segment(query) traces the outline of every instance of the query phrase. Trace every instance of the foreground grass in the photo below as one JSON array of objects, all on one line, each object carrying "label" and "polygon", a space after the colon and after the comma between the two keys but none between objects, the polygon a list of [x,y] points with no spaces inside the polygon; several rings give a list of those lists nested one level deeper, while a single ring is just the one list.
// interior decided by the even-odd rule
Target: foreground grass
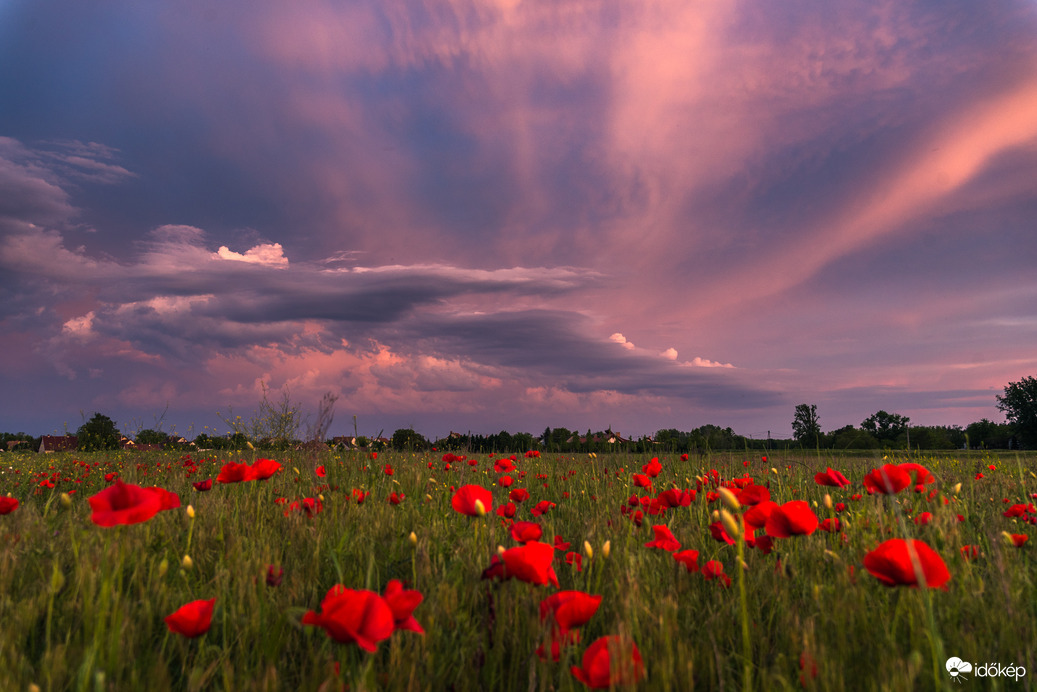
[{"label": "foreground grass", "polygon": [[[630,478],[650,459],[638,456],[555,456],[516,460],[515,485],[531,492],[515,518],[530,520],[529,509],[541,499],[557,505],[538,519],[547,542],[558,534],[578,552],[586,541],[594,551],[579,571],[559,558],[554,562],[562,588],[603,595],[601,607],[558,663],[541,661],[533,652],[544,640],[537,607],[554,588],[480,579],[499,545],[514,546],[498,515],[470,519],[451,510],[451,487],[475,482],[493,490],[495,506],[508,500],[489,457],[444,466],[439,454],[284,456],[282,470],[269,481],[216,485],[208,492],[196,492],[190,482],[215,477],[228,456],[193,458],[199,469],[188,478],[179,453],[120,453],[3,457],[0,494],[17,497],[22,506],[0,519],[0,689],[84,690],[171,689],[349,689],[583,690],[569,670],[589,644],[604,634],[623,634],[637,643],[646,663],[645,689],[740,689],[745,682],[736,548],[713,540],[707,528],[715,508],[702,491],[691,505],[645,518],[640,528],[618,511],[632,495],[647,495]],[[653,489],[696,488],[696,477],[715,468],[724,479],[749,474],[778,501],[808,500],[822,519],[837,514],[824,506],[824,495],[844,504],[844,531],[776,540],[773,553],[746,550],[745,586],[753,689],[940,689],[953,683],[943,667],[948,657],[1026,667],[1026,677],[991,681],[1004,689],[1029,689],[1035,666],[1032,642],[1037,641],[1037,583],[1032,542],[1018,548],[1006,543],[1001,532],[1033,534],[1031,525],[1002,515],[1011,503],[1030,504],[1037,485],[1032,454],[911,457],[934,472],[938,494],[863,495],[862,478],[882,457],[774,454],[766,462],[741,455],[716,455],[683,461],[667,455]],[[427,633],[397,632],[370,655],[299,623],[334,584],[380,591],[395,577],[425,595],[414,614]],[[890,537],[920,537],[939,553],[953,575],[945,591],[884,587],[861,567],[864,555]],[[161,486],[179,494],[184,508],[159,513],[147,523],[103,529],[91,523],[87,497],[104,488],[112,472],[128,483]],[[666,552],[645,547],[653,524],[667,524],[685,548],[700,550],[699,564],[718,559],[734,580],[730,588],[687,571]],[[211,631],[193,641],[167,631],[163,618],[188,601],[217,598]],[[812,476],[827,465],[843,472],[854,484],[844,489],[818,487]],[[310,518],[275,501],[323,496],[323,512]],[[282,583],[270,587],[264,580],[270,564],[285,569]],[[959,551],[976,545],[980,557],[966,562]],[[923,510],[934,514],[928,526],[912,521]],[[386,501],[392,491],[406,495],[398,506]],[[180,567],[186,554],[194,566]]]}]

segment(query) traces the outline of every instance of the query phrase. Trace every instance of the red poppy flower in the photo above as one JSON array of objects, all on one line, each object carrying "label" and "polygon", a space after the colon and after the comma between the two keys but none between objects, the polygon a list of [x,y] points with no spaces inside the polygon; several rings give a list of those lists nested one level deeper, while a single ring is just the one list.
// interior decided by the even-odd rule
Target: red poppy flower
[{"label": "red poppy flower", "polygon": [[712,536],[716,541],[725,543],[729,545],[734,545],[735,541],[729,536],[720,521],[716,521],[709,525],[709,529]]},{"label": "red poppy flower", "polygon": [[392,612],[395,630],[406,630],[415,632],[419,634],[424,634],[424,630],[414,617],[413,612],[423,599],[423,595],[419,591],[404,589],[402,582],[396,579],[388,581],[383,598]]},{"label": "red poppy flower", "polygon": [[702,573],[706,581],[710,581],[715,579],[721,583],[726,587],[730,587],[731,583],[730,577],[724,572],[723,565],[720,561],[712,560],[706,563],[702,569]]},{"label": "red poppy flower", "polygon": [[908,585],[916,588],[922,579],[928,588],[942,587],[952,577],[941,557],[934,550],[921,540],[889,539],[864,556],[864,566],[874,576],[887,586]]},{"label": "red poppy flower", "polygon": [[1024,534],[1009,534],[1009,539],[1014,547],[1022,547],[1028,540],[1028,535]]},{"label": "red poppy flower", "polygon": [[840,531],[842,527],[839,518],[826,518],[820,523],[819,528],[824,531],[831,533]]},{"label": "red poppy flower", "polygon": [[510,471],[514,470],[515,466],[511,460],[506,458],[495,460],[494,467],[495,472],[501,474],[509,473]]},{"label": "red poppy flower", "polygon": [[521,521],[514,524],[511,528],[511,536],[517,543],[526,543],[532,541],[538,541],[542,535],[542,529],[537,523],[528,521]]},{"label": "red poppy flower", "polygon": [[384,474],[388,476],[392,476],[394,475],[394,471],[393,467],[389,464],[388,463],[383,466],[383,470]]},{"label": "red poppy flower", "polygon": [[316,475],[321,478],[326,478],[326,469],[324,465],[318,465],[315,470]]},{"label": "red poppy flower", "polygon": [[736,493],[736,497],[742,505],[754,506],[770,500],[770,494],[769,489],[765,486],[751,484],[741,489]]},{"label": "red poppy flower", "polygon": [[514,503],[510,502],[503,505],[499,505],[495,511],[501,517],[511,518],[515,516],[517,509]]},{"label": "red poppy flower", "polygon": [[931,512],[926,511],[921,513],[917,516],[913,520],[916,525],[925,525],[929,524],[933,520],[933,516]]},{"label": "red poppy flower", "polygon": [[601,595],[590,595],[584,592],[574,590],[558,591],[540,602],[540,619],[541,623],[545,622],[550,614],[553,618],[554,622],[562,633],[581,627],[588,622],[597,610],[602,599]]},{"label": "red poppy flower", "polygon": [[114,472],[109,472],[104,475],[104,478],[106,482],[111,482],[115,480],[118,476],[118,474]]},{"label": "red poppy flower", "polygon": [[15,498],[11,497],[0,497],[0,515],[5,515],[10,513],[17,509],[19,505],[19,501]]},{"label": "red poppy flower", "polygon": [[558,578],[552,565],[554,550],[552,545],[534,541],[504,551],[503,556],[506,576],[537,585],[550,583],[559,588]]},{"label": "red poppy flower", "polygon": [[88,499],[92,510],[91,520],[98,526],[109,527],[121,524],[135,524],[149,520],[162,509],[162,502],[159,495],[146,488],[124,483],[121,479],[117,479],[114,485],[109,486]]},{"label": "red poppy flower", "polygon": [[753,527],[755,529],[761,529],[765,527],[768,519],[772,511],[779,506],[775,501],[766,500],[754,506],[743,514],[743,520],[745,525]]},{"label": "red poppy flower", "polygon": [[570,547],[571,543],[564,541],[561,535],[554,535],[554,549],[561,551],[567,551]]},{"label": "red poppy flower", "polygon": [[157,486],[152,486],[144,489],[156,495],[160,503],[160,511],[175,509],[180,507],[181,503],[178,494]]},{"label": "red poppy flower", "polygon": [[849,485],[851,483],[840,472],[827,467],[825,472],[815,474],[814,478],[816,483],[820,485],[841,488]]},{"label": "red poppy flower", "polygon": [[256,460],[251,467],[252,471],[252,480],[264,480],[269,478],[275,474],[282,466],[280,463],[274,460],[261,458]]},{"label": "red poppy flower", "polygon": [[655,538],[644,545],[647,547],[658,548],[666,551],[673,552],[680,549],[680,543],[673,535],[670,529],[665,525],[653,525],[653,530]]},{"label": "red poppy flower", "polygon": [[182,606],[174,612],[164,618],[169,631],[191,638],[198,637],[210,629],[212,616],[214,608],[215,598],[207,600],[196,600]]},{"label": "red poppy flower", "polygon": [[936,479],[934,475],[927,469],[919,464],[912,462],[899,464],[900,469],[907,472],[912,480],[912,484],[919,485],[934,483]]},{"label": "red poppy flower", "polygon": [[683,564],[689,573],[699,571],[698,558],[699,552],[691,549],[673,553],[673,557],[678,563]]},{"label": "red poppy flower", "polygon": [[662,470],[662,466],[657,457],[650,460],[650,462],[642,467],[643,473],[650,477],[654,478],[657,477]]},{"label": "red poppy flower", "polygon": [[556,504],[549,501],[543,500],[538,502],[531,511],[531,514],[535,517],[541,516],[556,506]]},{"label": "red poppy flower", "polygon": [[403,493],[392,492],[388,498],[388,502],[394,505],[398,505],[402,502],[406,495]]},{"label": "red poppy flower", "polygon": [[978,546],[972,545],[964,545],[960,548],[960,552],[963,559],[968,560],[974,559],[978,557],[979,553]]},{"label": "red poppy flower", "polygon": [[634,641],[626,642],[616,635],[606,635],[593,642],[584,653],[581,667],[572,666],[571,671],[575,678],[591,689],[606,689],[616,686],[636,684],[644,675],[644,667],[641,655]]},{"label": "red poppy flower", "polygon": [[577,572],[582,572],[582,556],[579,552],[571,551],[566,553],[565,558],[566,564],[576,567]]},{"label": "red poppy flower", "polygon": [[[563,635],[557,628],[551,628],[551,658],[556,664],[560,660],[562,647],[567,647],[579,643],[581,639],[580,633],[577,629],[567,632]],[[547,661],[547,655],[543,642],[535,651],[536,655],[543,661]]]},{"label": "red poppy flower", "polygon": [[632,477],[634,482],[634,486],[641,487],[650,488],[652,485],[652,481],[647,475],[634,473]]},{"label": "red poppy flower", "polygon": [[509,492],[509,499],[515,502],[521,502],[529,498],[530,494],[527,489],[523,488],[515,488]]},{"label": "red poppy flower", "polygon": [[207,491],[211,489],[213,484],[213,479],[210,478],[203,481],[195,482],[192,483],[193,487],[198,491]]},{"label": "red poppy flower", "polygon": [[357,590],[347,589],[341,585],[335,585],[327,593],[321,604],[321,612],[309,611],[302,617],[301,624],[318,626],[324,629],[329,637],[340,643],[354,643],[366,651],[375,652],[378,642],[390,637],[395,628],[395,622],[393,612],[386,600],[378,594],[368,590]]},{"label": "red poppy flower", "polygon": [[268,586],[275,587],[280,585],[283,579],[284,570],[281,566],[275,571],[275,565],[268,565],[265,581]]},{"label": "red poppy flower", "polygon": [[509,476],[501,476],[498,480],[498,485],[505,488],[510,487],[514,483],[514,479]]},{"label": "red poppy flower", "polygon": [[911,476],[908,471],[896,465],[886,464],[878,469],[874,469],[864,477],[864,484],[869,493],[896,494],[911,484]]},{"label": "red poppy flower", "polygon": [[248,464],[235,462],[227,462],[221,469],[216,479],[217,483],[228,483],[243,482],[255,479],[252,468]]},{"label": "red poppy flower", "polygon": [[764,555],[769,554],[773,549],[773,540],[770,536],[764,535],[755,539],[752,545]]},{"label": "red poppy flower", "polygon": [[[452,507],[456,512],[470,516],[480,516],[492,510],[492,493],[487,489],[477,485],[464,485],[457,490],[452,499]],[[482,510],[478,508],[477,503],[481,504]]]},{"label": "red poppy flower", "polygon": [[805,500],[794,500],[786,503],[774,509],[768,518],[765,528],[767,535],[778,538],[786,538],[797,535],[810,535],[816,530],[819,524],[819,520]]}]

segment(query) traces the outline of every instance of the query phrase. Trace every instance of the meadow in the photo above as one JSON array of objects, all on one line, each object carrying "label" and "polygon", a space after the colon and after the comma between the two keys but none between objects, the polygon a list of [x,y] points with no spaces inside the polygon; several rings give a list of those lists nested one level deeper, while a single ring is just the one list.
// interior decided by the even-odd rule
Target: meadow
[{"label": "meadow", "polygon": [[[1037,574],[1033,554],[1037,457],[1033,453],[859,454],[785,452],[694,455],[451,455],[438,452],[247,453],[117,452],[2,455],[0,464],[0,690],[582,690],[590,686],[661,690],[823,690],[1030,689],[1037,661]],[[973,664],[948,671],[952,657]]]}]

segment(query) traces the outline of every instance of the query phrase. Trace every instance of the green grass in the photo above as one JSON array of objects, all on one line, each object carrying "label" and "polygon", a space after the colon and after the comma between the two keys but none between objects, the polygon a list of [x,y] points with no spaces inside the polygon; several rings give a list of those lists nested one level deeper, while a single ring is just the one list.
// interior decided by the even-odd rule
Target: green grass
[{"label": "green grass", "polygon": [[[581,572],[555,559],[560,586],[604,596],[599,609],[558,663],[540,661],[533,652],[546,636],[538,620],[538,606],[554,587],[480,579],[499,545],[515,545],[495,513],[478,520],[452,511],[450,487],[475,482],[493,490],[495,505],[507,500],[488,457],[444,469],[439,454],[282,456],[283,469],[268,481],[222,485],[197,493],[190,482],[215,477],[230,455],[194,454],[199,471],[186,479],[180,454],[116,452],[79,455],[2,455],[0,493],[20,499],[21,507],[0,519],[0,690],[252,689],[281,690],[353,689],[584,690],[568,669],[598,636],[621,633],[635,641],[645,661],[644,689],[739,689],[745,679],[736,547],[713,541],[707,528],[718,502],[707,503],[704,490],[690,506],[649,517],[640,529],[618,511],[631,495],[647,495],[630,480],[649,457],[553,455],[517,461],[516,485],[531,492],[515,519],[527,519],[538,499],[558,504],[539,520],[547,543],[558,533],[580,553],[585,540],[595,549]],[[696,476],[716,468],[725,479],[750,474],[780,503],[799,498],[814,503],[820,519],[835,515],[823,505],[824,494],[846,504],[844,532],[777,539],[771,555],[747,547],[745,579],[753,690],[799,689],[801,656],[817,662],[817,676],[804,678],[808,690],[941,689],[954,684],[942,666],[948,657],[1026,667],[1026,678],[995,681],[1003,690],[1031,685],[1037,627],[1036,540],[1018,548],[1006,544],[1001,532],[1034,534],[1032,525],[1002,516],[1009,503],[1029,503],[1037,489],[1034,454],[911,456],[936,474],[936,497],[911,492],[851,500],[866,472],[882,463],[881,455],[771,454],[767,463],[740,455],[714,455],[685,462],[666,454],[654,488],[696,488]],[[299,625],[334,584],[380,591],[395,577],[425,595],[414,614],[427,633],[396,632],[372,654],[330,640],[321,629]],[[885,588],[862,567],[863,555],[892,536],[922,538],[941,555],[953,576],[945,589]],[[160,513],[146,523],[105,529],[92,524],[87,498],[108,485],[103,475],[115,472],[127,483],[161,486],[179,494],[184,507]],[[687,572],[667,553],[645,547],[654,523],[666,523],[685,548],[700,550],[699,564],[719,559],[733,580],[730,588]],[[167,631],[163,618],[188,601],[217,598],[210,632],[192,641]],[[812,476],[827,465],[843,472],[854,484],[845,490],[817,486]],[[324,511],[310,519],[276,502],[321,495]],[[264,583],[268,564],[284,566],[283,582],[274,588]],[[966,562],[959,554],[963,545],[978,545],[980,558]],[[58,472],[55,488],[39,488],[40,475]],[[926,527],[911,521],[922,510],[936,516]],[[407,495],[398,507],[386,502],[393,490]],[[371,493],[361,505],[354,500],[353,488]],[[326,479],[314,474],[316,464],[326,465]],[[180,568],[185,553],[194,567]]]}]

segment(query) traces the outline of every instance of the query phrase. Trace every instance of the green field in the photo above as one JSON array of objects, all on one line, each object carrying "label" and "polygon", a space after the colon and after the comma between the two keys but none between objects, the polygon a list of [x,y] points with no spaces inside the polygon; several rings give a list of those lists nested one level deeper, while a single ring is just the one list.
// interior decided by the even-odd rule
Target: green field
[{"label": "green field", "polygon": [[[1014,690],[1031,688],[1037,637],[1037,576],[1034,540],[1016,547],[1008,536],[1033,534],[1037,458],[1032,453],[915,455],[770,453],[767,460],[743,454],[680,457],[660,454],[661,469],[650,489],[634,485],[650,455],[516,456],[514,471],[495,471],[495,457],[481,455],[447,464],[439,453],[282,454],[280,470],[267,480],[213,484],[211,491],[196,491],[191,483],[216,478],[225,463],[240,460],[228,453],[110,453],[1,456],[0,494],[18,499],[18,508],[0,517],[0,690],[254,689],[275,690],[585,690],[571,671],[595,639],[610,634],[636,645],[643,660],[642,689],[958,689],[957,683]],[[842,530],[774,539],[772,552],[713,539],[716,477],[726,484],[748,475],[779,504],[804,499],[820,520],[839,518]],[[370,653],[301,622],[335,584],[382,593],[393,578],[424,595],[412,614],[426,633],[396,630]],[[569,542],[552,561],[560,587],[481,578],[500,547],[518,546],[497,510],[517,487],[529,490],[513,519],[539,523],[545,543]],[[865,555],[891,538],[920,538],[941,557],[951,577],[943,588],[887,587],[864,567]],[[127,484],[158,486],[178,494],[182,507],[159,512],[144,522],[103,528],[93,523],[88,498],[113,484],[115,475]],[[540,620],[540,603],[561,588],[602,596],[600,605],[556,662],[535,653],[542,643],[550,650],[551,628]],[[935,480],[894,494],[867,494],[862,481],[866,473],[886,463],[921,463]],[[683,549],[699,550],[698,565],[720,561],[731,584],[689,571],[665,550],[648,546],[655,525],[667,525]],[[210,629],[195,639],[171,632],[164,619],[186,602],[216,598]],[[493,505],[485,518],[466,516],[452,508],[453,489],[472,483],[492,491]],[[639,528],[630,517],[641,499],[672,488],[697,491],[690,504],[644,514]],[[1015,665],[1015,677],[976,679],[979,664]],[[819,486],[813,477],[830,466],[852,482],[845,488]],[[953,656],[975,664],[965,681],[951,677],[944,665]],[[321,499],[319,514],[290,508],[305,498]],[[556,505],[536,518],[529,511],[541,500]],[[266,582],[269,567],[284,574],[276,586]],[[582,571],[564,559],[573,551],[582,558]],[[509,489],[497,485],[504,475],[514,479]],[[398,505],[388,502],[391,493],[404,494]],[[928,524],[914,521],[930,511]]]}]

